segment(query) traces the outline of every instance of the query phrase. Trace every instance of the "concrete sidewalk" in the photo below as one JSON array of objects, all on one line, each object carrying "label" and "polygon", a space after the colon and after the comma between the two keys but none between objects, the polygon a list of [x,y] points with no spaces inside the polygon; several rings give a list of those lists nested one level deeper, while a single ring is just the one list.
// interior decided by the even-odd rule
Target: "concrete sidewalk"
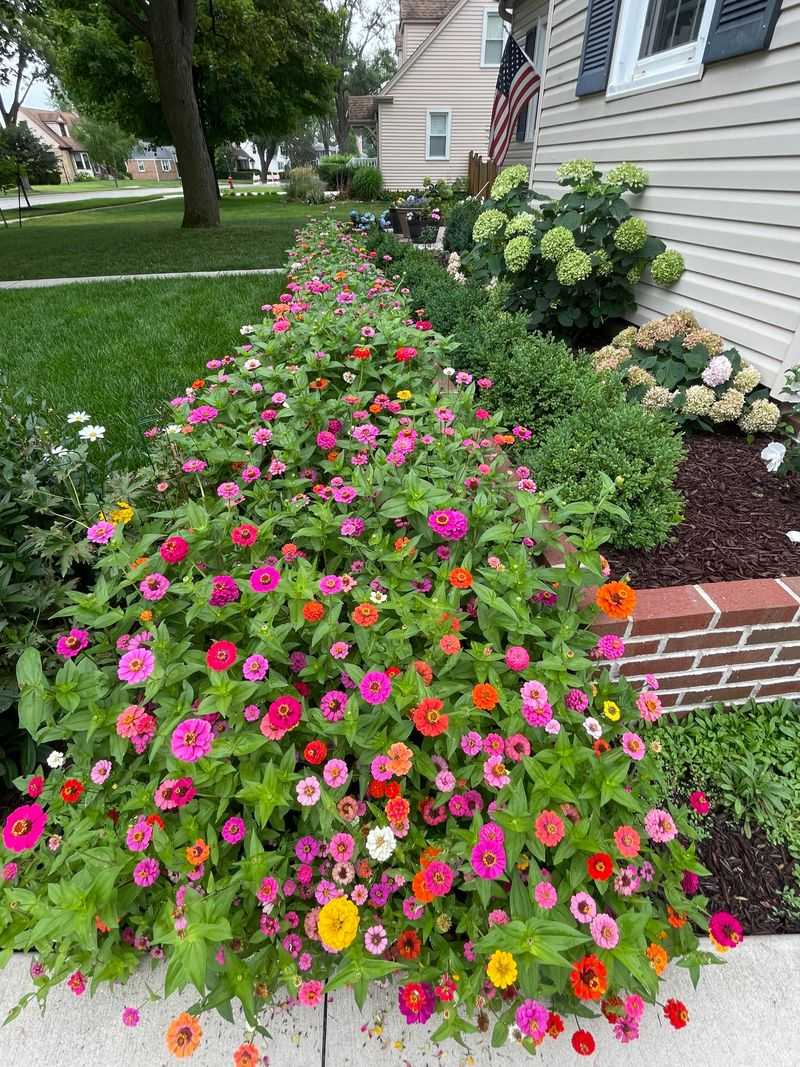
[{"label": "concrete sidewalk", "polygon": [[[599,1067],[780,1067],[800,1066],[800,1029],[798,1015],[800,979],[800,936],[748,937],[724,967],[707,967],[695,992],[685,971],[674,967],[661,1001],[672,995],[684,1000],[690,1011],[689,1025],[678,1033],[649,1006],[640,1041],[621,1047],[603,1020],[589,1025],[599,1045],[592,1058],[578,1058],[568,1042],[575,1020],[567,1020],[567,1031],[555,1042],[547,1039],[536,1061],[514,1047],[491,1050],[488,1036],[469,1040],[469,1052],[452,1043],[437,1048],[428,1041],[429,1027],[407,1027],[396,1008],[396,992],[389,986],[370,996],[362,1016],[347,990],[331,995],[323,1050],[323,1010],[297,1008],[292,1012],[273,1012],[265,1021],[273,1040],[255,1042],[269,1058],[269,1067],[501,1067],[519,1067],[536,1062],[552,1067],[584,1063]],[[170,1067],[177,1062],[165,1051],[164,1036],[169,1020],[191,1003],[191,992],[149,1005],[147,986],[160,989],[164,970],[144,967],[134,980],[111,995],[106,987],[91,1001],[87,992],[80,1000],[63,988],[52,995],[44,1018],[31,1004],[17,1020],[0,1030],[0,1065],[47,1064],[53,1067],[104,1067],[115,1062],[124,1067]],[[192,1067],[230,1067],[233,1051],[246,1036],[245,1025],[230,1025],[213,1012],[203,1017],[203,1043],[191,1061]],[[0,1019],[31,986],[28,974],[29,958],[18,954],[0,975]],[[120,1016],[124,1006],[139,1006],[143,1019],[136,1030],[123,1027]]]},{"label": "concrete sidewalk", "polygon": [[272,268],[238,269],[213,271],[177,272],[144,274],[133,274],[106,276],[90,276],[40,279],[27,279],[0,281],[0,290],[11,290],[52,287],[72,284],[129,281],[207,277],[225,277],[243,275],[264,275],[287,272],[285,267],[276,267]]}]

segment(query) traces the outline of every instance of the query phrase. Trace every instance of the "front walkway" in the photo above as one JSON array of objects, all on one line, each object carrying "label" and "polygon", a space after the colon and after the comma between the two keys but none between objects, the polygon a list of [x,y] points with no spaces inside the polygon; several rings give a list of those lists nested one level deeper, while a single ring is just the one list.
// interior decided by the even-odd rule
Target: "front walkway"
[{"label": "front walkway", "polygon": [[[470,1041],[469,1054],[451,1042],[437,1049],[427,1040],[428,1027],[407,1027],[396,1009],[396,994],[390,987],[371,996],[361,1016],[349,991],[336,992],[329,1000],[323,1048],[323,1010],[297,1008],[291,1014],[277,1012],[264,1021],[273,1034],[272,1041],[256,1041],[272,1067],[469,1067],[523,1067],[540,1062],[546,1067],[574,1067],[579,1062],[591,1067],[753,1067],[797,1067],[800,1062],[800,1027],[797,1022],[797,991],[800,986],[800,936],[748,937],[726,966],[705,968],[697,991],[693,991],[687,972],[675,967],[660,996],[681,998],[689,1007],[690,1023],[678,1033],[648,1005],[641,1040],[624,1047],[616,1042],[604,1020],[589,1025],[598,1040],[598,1051],[586,1060],[575,1056],[567,1037],[575,1029],[574,1020],[567,1020],[567,1031],[555,1043],[548,1038],[537,1060],[513,1048],[491,1050],[488,1037]],[[33,1005],[0,1032],[0,1064],[52,1064],[61,1067],[106,1067],[107,1063],[136,1064],[146,1067],[170,1067],[177,1062],[167,1054],[163,1039],[169,1020],[193,1001],[190,989],[166,1002],[147,1004],[146,978],[153,989],[162,987],[163,975],[144,968],[132,982],[112,995],[105,986],[92,1002],[87,992],[80,1000],[63,987],[52,994],[44,1020]],[[202,1018],[203,1041],[190,1067],[225,1067],[232,1062],[232,1052],[245,1037],[244,1027],[233,1027],[212,1011]],[[0,976],[0,1020],[30,986],[27,956],[15,955]],[[123,1006],[140,1006],[143,1020],[137,1029],[125,1029],[120,1022]]]},{"label": "front walkway", "polygon": [[174,279],[204,277],[224,277],[242,275],[255,275],[285,273],[287,268],[281,267],[271,268],[237,269],[214,271],[181,272],[103,276],[92,276],[0,281],[0,289],[25,289],[50,287],[81,283],[87,283]]}]

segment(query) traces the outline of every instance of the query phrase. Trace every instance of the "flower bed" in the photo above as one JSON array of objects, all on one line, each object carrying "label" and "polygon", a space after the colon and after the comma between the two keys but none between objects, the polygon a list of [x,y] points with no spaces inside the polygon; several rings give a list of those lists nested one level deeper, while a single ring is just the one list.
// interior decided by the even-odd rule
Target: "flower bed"
[{"label": "flower bed", "polygon": [[[435,1041],[494,1025],[495,1044],[512,1034],[530,1050],[565,1031],[564,1014],[591,1020],[599,1008],[621,1042],[632,1041],[670,960],[696,974],[718,956],[699,950],[695,929],[708,923],[688,807],[663,808],[646,734],[662,712],[652,678],[642,689],[599,668],[584,592],[602,579],[600,547],[613,484],[597,503],[559,504],[518,467],[511,482],[502,450],[516,441],[480,404],[471,375],[456,376],[457,391],[441,394],[433,372],[451,350],[345,233],[323,223],[301,235],[285,294],[264,325],[246,328],[247,343],[172,402],[178,431],[165,436],[165,469],[153,512],[113,522],[101,517],[88,529],[99,577],[91,593],[71,593],[56,676],[47,677],[33,648],[19,660],[20,717],[38,741],[51,746],[47,772],[18,783],[26,800],[5,820],[0,948],[36,950],[35,997],[64,981],[78,997],[97,982],[125,980],[148,957],[168,959],[165,993],[186,989],[193,1006],[170,1025],[166,1045],[181,1058],[199,1046],[202,1012],[240,1001],[250,1030],[234,1056],[237,1066],[255,1063],[259,1010],[278,997],[312,1008],[326,991],[350,986],[361,1004],[370,982],[398,973],[400,1010],[409,1023],[436,1021]],[[636,600],[628,586],[602,585],[596,599],[612,617],[628,616]],[[737,946],[743,931],[731,914],[717,913],[708,924],[717,951]],[[558,571],[540,558],[560,533],[572,549]],[[674,1028],[686,1025],[686,1007],[670,999],[662,1010]],[[592,1052],[592,1033],[583,1024],[570,1035],[577,1053]],[[121,1021],[135,1026],[142,1006],[130,1006]]]}]

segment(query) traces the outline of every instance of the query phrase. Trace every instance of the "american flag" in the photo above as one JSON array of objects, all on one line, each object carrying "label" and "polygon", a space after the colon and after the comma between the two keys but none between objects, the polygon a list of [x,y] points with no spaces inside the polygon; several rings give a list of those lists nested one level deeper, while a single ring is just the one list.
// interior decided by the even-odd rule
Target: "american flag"
[{"label": "american flag", "polygon": [[510,34],[502,56],[497,82],[491,119],[488,155],[499,167],[505,159],[519,113],[540,87],[540,78],[532,62]]}]

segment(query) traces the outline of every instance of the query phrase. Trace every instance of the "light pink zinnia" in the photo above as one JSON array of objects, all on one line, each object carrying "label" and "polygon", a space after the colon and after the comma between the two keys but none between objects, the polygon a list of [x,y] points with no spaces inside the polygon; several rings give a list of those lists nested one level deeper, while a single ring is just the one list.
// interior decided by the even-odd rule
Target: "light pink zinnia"
[{"label": "light pink zinnia", "polygon": [[185,762],[193,763],[207,755],[211,750],[213,742],[213,729],[206,719],[194,718],[186,720],[178,725],[173,732],[171,740],[172,753],[176,758]]},{"label": "light pink zinnia", "polygon": [[117,673],[119,679],[129,684],[139,684],[146,681],[151,675],[155,667],[155,654],[142,646],[124,654],[121,658],[118,666]]}]

